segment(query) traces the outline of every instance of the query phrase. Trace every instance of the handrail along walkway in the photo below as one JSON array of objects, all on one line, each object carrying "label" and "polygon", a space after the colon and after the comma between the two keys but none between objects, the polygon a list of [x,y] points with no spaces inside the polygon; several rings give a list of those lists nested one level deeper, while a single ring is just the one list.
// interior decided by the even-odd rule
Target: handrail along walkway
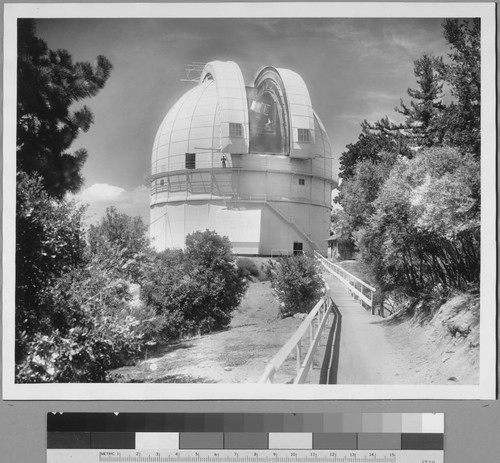
[{"label": "handrail along walkway", "polygon": [[366,283],[354,275],[350,273],[338,265],[328,260],[316,251],[315,250],[314,255],[325,268],[330,273],[337,278],[354,297],[360,300],[362,305],[367,306],[370,310],[373,315],[375,308],[373,302],[373,298],[376,288]]},{"label": "handrail along walkway", "polygon": [[[316,352],[322,333],[332,309],[333,304],[331,298],[325,295],[315,306],[307,316],[290,339],[269,362],[262,377],[260,378],[259,383],[273,383],[274,376],[278,370],[294,350],[296,354],[296,375],[293,384],[304,384],[314,359]],[[308,351],[302,359],[302,340],[308,332],[310,338]],[[316,323],[316,330],[314,326]]]}]

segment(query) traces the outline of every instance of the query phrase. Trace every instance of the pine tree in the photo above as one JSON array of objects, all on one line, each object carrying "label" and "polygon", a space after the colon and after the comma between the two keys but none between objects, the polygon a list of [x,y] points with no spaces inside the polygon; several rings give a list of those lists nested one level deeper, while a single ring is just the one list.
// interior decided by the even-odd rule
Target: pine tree
[{"label": "pine tree", "polygon": [[412,99],[408,105],[400,99],[400,107],[396,107],[395,111],[406,117],[404,122],[397,124],[391,121],[386,117],[372,123],[365,120],[362,124],[363,130],[378,132],[397,141],[399,146],[417,149],[423,147],[429,147],[441,142],[440,129],[438,122],[445,107],[442,102],[443,92],[443,81],[440,71],[443,65],[442,58],[438,58],[425,54],[419,59],[414,62],[414,72],[418,88],[414,89],[408,88],[407,93]]},{"label": "pine tree", "polygon": [[443,82],[438,71],[442,64],[442,58],[438,58],[425,54],[419,59],[414,62],[414,72],[419,88],[406,90],[408,94],[412,99],[408,107],[401,98],[400,107],[396,107],[395,111],[406,116],[404,127],[414,146],[419,147],[425,146],[430,147],[440,141],[437,134],[437,122],[445,106],[442,102],[444,94],[442,90],[443,86]]},{"label": "pine tree", "polygon": [[448,19],[443,24],[444,36],[453,50],[448,55],[452,62],[441,65],[440,71],[443,78],[450,86],[452,96],[456,99],[446,110],[441,124],[445,143],[456,147],[463,151],[473,153],[476,157],[480,157],[481,139],[480,127],[481,117],[481,82],[480,78],[481,68],[481,25],[479,17],[469,20]]},{"label": "pine tree", "polygon": [[95,95],[103,88],[110,74],[113,65],[103,56],[98,56],[95,66],[87,62],[74,62],[70,54],[65,50],[50,50],[46,43],[35,35],[35,22],[30,19],[20,19],[18,23],[17,118],[17,169],[30,174],[40,174],[44,187],[52,197],[62,198],[66,192],[77,192],[83,182],[80,171],[88,155],[86,149],[80,149],[73,153],[68,152],[71,145],[81,132],[87,132],[93,122],[93,115],[87,105],[75,111],[70,111],[70,106],[76,102]]}]

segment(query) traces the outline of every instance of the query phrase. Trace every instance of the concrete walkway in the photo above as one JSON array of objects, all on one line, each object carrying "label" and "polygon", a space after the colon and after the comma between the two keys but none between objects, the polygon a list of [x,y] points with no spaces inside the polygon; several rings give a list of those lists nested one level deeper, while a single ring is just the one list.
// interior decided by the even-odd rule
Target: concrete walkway
[{"label": "concrete walkway", "polygon": [[[324,277],[330,288],[330,294],[340,314],[340,323],[335,333],[330,333],[329,344],[322,367],[323,376],[321,383],[336,384],[402,384],[402,379],[407,375],[401,375],[402,370],[401,360],[395,349],[386,338],[384,326],[378,322],[383,318],[377,315],[373,315],[354,300],[340,282],[328,272],[324,271]],[[333,351],[333,359],[331,346],[336,340],[337,352]],[[328,363],[330,367],[328,374],[326,372]],[[335,323],[331,329],[335,329]]]}]

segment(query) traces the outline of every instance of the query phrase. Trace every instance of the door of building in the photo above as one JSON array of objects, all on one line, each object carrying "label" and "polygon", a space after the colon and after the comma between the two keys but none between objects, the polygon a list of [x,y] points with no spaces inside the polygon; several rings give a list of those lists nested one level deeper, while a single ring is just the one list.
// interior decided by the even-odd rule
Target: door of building
[{"label": "door of building", "polygon": [[303,243],[301,242],[294,242],[293,245],[293,254],[295,255],[302,254],[303,252]]}]

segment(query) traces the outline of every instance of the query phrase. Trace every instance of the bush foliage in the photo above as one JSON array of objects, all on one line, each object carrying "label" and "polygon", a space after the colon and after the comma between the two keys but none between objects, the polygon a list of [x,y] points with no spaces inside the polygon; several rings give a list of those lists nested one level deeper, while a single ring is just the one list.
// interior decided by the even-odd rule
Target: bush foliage
[{"label": "bush foliage", "polygon": [[400,159],[381,188],[378,197],[373,203],[374,211],[367,219],[367,225],[359,231],[360,246],[363,258],[369,264],[376,279],[383,288],[402,291],[413,296],[432,292],[437,287],[466,290],[479,284],[480,256],[479,250],[480,228],[480,217],[477,200],[480,178],[479,165],[470,154],[461,154],[454,148],[433,148],[419,152],[412,160]]},{"label": "bush foliage", "polygon": [[281,258],[277,261],[270,261],[268,271],[273,288],[281,304],[280,311],[281,319],[298,313],[308,313],[325,293],[325,287],[321,272],[315,259],[306,255],[296,255]]},{"label": "bush foliage", "polygon": [[[154,319],[154,315],[140,316],[131,313],[129,281],[123,279],[122,268],[129,259],[118,248],[109,248],[104,259],[102,253],[92,253],[87,247],[84,261],[56,277],[40,291],[38,303],[40,308],[46,308],[44,318],[24,318],[24,325],[19,328],[17,339],[18,346],[17,380],[21,382],[104,382],[109,369],[118,367],[131,361],[138,356],[144,345],[151,337],[149,330],[156,325],[146,318]],[[26,312],[17,300],[17,313],[20,317]]]},{"label": "bush foliage", "polygon": [[[20,171],[17,175],[16,218],[16,332],[31,335],[38,331],[50,332],[53,327],[52,319],[54,315],[53,309],[46,299],[46,292],[56,284],[57,280],[75,268],[81,267],[85,260],[85,241],[82,224],[84,209],[68,201],[52,199],[43,188],[41,179],[36,176],[30,176]],[[16,338],[16,359],[22,358],[25,351],[25,345]]]},{"label": "bush foliage", "polygon": [[151,251],[147,234],[147,227],[140,216],[132,217],[120,212],[114,207],[108,207],[105,215],[98,224],[90,226],[87,234],[87,238],[91,255],[98,256],[98,260],[103,262],[107,260],[115,262],[114,270],[124,278],[136,283],[140,283],[144,276],[144,272],[151,260]]},{"label": "bush foliage", "polygon": [[154,309],[157,315],[163,317],[164,335],[165,339],[173,339],[190,333],[205,333],[227,326],[231,320],[231,313],[236,309],[245,293],[247,286],[246,280],[238,271],[228,238],[219,236],[216,232],[207,230],[203,232],[194,232],[186,237],[186,251],[174,250],[167,250],[156,256],[154,264],[148,274],[143,289],[143,300],[146,305]]},{"label": "bush foliage", "polygon": [[248,258],[239,258],[236,263],[239,272],[241,276],[246,278],[250,277],[259,278],[261,273],[257,265],[252,259]]},{"label": "bush foliage", "polygon": [[[19,201],[26,213],[20,217],[33,225],[23,227],[25,235],[32,230],[40,242],[52,244],[43,247],[53,253],[58,252],[60,240],[64,240],[66,228],[74,232],[70,237],[77,237],[80,247],[67,238],[69,244],[60,250],[59,267],[53,265],[50,279],[37,279],[38,271],[47,271],[42,255],[39,262],[28,262],[18,268],[26,270],[25,279],[19,279],[17,306],[17,352],[16,377],[19,382],[105,382],[109,370],[134,361],[147,346],[166,342],[195,333],[206,333],[228,325],[247,288],[247,280],[237,268],[229,240],[211,231],[196,232],[186,237],[186,250],[169,250],[156,254],[150,249],[144,233],[146,228],[139,218],[131,218],[111,207],[100,223],[90,228],[87,247],[83,235],[81,211],[70,204],[50,199],[39,189],[39,182],[25,179],[20,185]],[[142,301],[132,301],[130,286],[138,280],[142,285]],[[37,285],[37,300],[30,301],[25,294]],[[30,269],[35,276],[26,282]],[[60,236],[52,230],[56,227],[63,232]],[[72,265],[65,262],[72,257]],[[38,206],[35,213],[32,202]],[[21,246],[28,238],[20,240]]]}]

